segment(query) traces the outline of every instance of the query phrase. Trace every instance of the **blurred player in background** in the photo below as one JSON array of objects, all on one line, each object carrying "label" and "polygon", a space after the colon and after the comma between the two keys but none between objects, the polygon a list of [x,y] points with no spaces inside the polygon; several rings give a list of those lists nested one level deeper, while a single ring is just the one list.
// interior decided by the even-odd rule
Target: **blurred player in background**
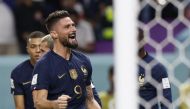
[{"label": "blurred player in background", "polygon": [[[159,109],[160,106],[161,108],[162,109],[166,109],[171,108],[172,104],[171,105],[172,100],[172,96],[170,84],[168,77],[168,75],[165,67],[151,56],[150,56],[141,44],[143,40],[144,36],[143,30],[139,29],[139,32],[138,39],[140,43],[140,48],[138,54],[140,58],[139,63],[144,63],[145,65],[146,66],[139,65],[138,77],[139,85],[139,93],[140,97],[151,105],[151,109]],[[147,105],[144,103],[140,105],[140,109],[148,109],[144,106]],[[149,71],[147,67],[147,66],[151,66],[151,68]],[[148,82],[148,76],[152,77],[151,78]],[[154,99],[155,99],[155,102],[149,102]],[[153,64],[155,65],[151,65],[151,62],[155,63]],[[168,104],[164,104],[162,103],[167,103],[168,101]],[[155,80],[156,82],[153,81]]]},{"label": "blurred player in background", "polygon": [[102,101],[102,109],[115,109],[114,106],[115,108],[114,99],[114,69],[112,65],[109,69],[108,76],[109,83],[110,87],[108,91],[103,91],[99,93],[101,101]]},{"label": "blurred player in background", "polygon": [[46,54],[39,61],[36,65],[34,69],[34,73],[32,81],[32,88],[37,91],[37,95],[36,104],[37,108],[42,109],[40,108],[52,109],[50,108],[73,109],[75,108],[80,109],[100,109],[100,106],[94,98],[93,93],[91,82],[92,68],[91,64],[88,58],[81,53],[73,50],[71,50],[77,47],[76,32],[76,28],[74,23],[69,16],[67,11],[61,10],[63,11],[56,11],[50,14],[46,20],[46,26],[52,37],[54,41],[54,48]]},{"label": "blurred player in background", "polygon": [[42,53],[42,55],[43,55],[49,51],[51,49],[52,51],[53,47],[53,40],[51,36],[50,35],[49,33],[48,35],[44,36],[41,41],[40,48],[40,49]]},{"label": "blurred player in background", "polygon": [[189,82],[187,83],[183,83],[180,87],[180,99],[181,103],[180,104],[179,109],[189,109],[190,107],[190,86]]},{"label": "blurred player in background", "polygon": [[33,31],[27,38],[27,44],[26,48],[28,53],[30,57],[30,59],[28,59],[20,64],[12,71],[11,76],[11,92],[14,96],[15,106],[16,109],[34,109],[33,101],[32,97],[31,86],[32,74],[34,66],[39,58],[41,57],[41,53],[40,48],[41,38],[46,35],[45,34],[41,32],[37,31]]}]

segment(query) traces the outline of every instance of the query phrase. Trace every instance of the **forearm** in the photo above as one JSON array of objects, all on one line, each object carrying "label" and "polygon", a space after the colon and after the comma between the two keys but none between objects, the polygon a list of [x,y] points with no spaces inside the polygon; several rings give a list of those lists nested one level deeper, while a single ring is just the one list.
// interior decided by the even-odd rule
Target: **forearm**
[{"label": "forearm", "polygon": [[[171,88],[163,89],[163,97],[165,100],[161,100],[161,109],[169,109],[172,108],[172,93],[171,93]],[[163,103],[165,101],[165,104]],[[165,105],[166,104],[166,105]]]},{"label": "forearm", "polygon": [[91,86],[87,86],[86,88],[87,92],[86,105],[87,109],[101,109],[101,107],[100,106],[94,98]]},{"label": "forearm", "polygon": [[87,109],[101,109],[100,105],[99,105],[95,99],[86,99],[86,105]]},{"label": "forearm", "polygon": [[57,100],[52,101],[45,99],[41,100],[43,99],[39,100],[36,100],[35,104],[36,108],[37,109],[55,109],[59,106],[56,105],[58,105],[56,101]]},{"label": "forearm", "polygon": [[26,108],[22,107],[16,106],[15,109],[24,109]]}]

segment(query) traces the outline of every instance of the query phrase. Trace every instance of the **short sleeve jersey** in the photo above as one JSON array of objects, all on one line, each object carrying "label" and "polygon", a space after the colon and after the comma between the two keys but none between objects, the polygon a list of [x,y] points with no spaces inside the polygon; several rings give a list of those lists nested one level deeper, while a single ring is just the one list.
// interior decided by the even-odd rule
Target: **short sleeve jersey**
[{"label": "short sleeve jersey", "polygon": [[[170,102],[172,101],[171,92],[170,84],[168,79],[168,75],[165,67],[151,56],[148,54],[140,61],[144,61],[142,62],[145,63],[145,67],[140,65],[139,66],[138,80],[139,82],[139,93],[140,97],[146,101],[149,101],[155,98],[156,98],[157,102],[157,103],[153,105],[151,109],[159,109],[159,105],[157,104],[160,104],[157,98],[159,96],[163,96],[163,98],[164,98]],[[147,81],[147,78],[145,78],[149,76],[153,78],[152,79],[156,81],[156,83],[157,84],[153,84],[154,82]],[[159,85],[160,83],[161,88],[159,89],[162,89],[163,93],[162,95],[159,95],[157,91]],[[164,106],[161,102],[161,109],[168,109],[168,107],[166,106]],[[149,70],[145,68],[147,66],[151,66],[151,69]],[[140,109],[145,109],[141,104]],[[153,62],[152,64],[150,63]],[[157,86],[154,86],[155,85]]]},{"label": "short sleeve jersey", "polygon": [[48,90],[48,99],[51,100],[55,100],[60,96],[63,94],[70,95],[71,99],[68,104],[68,109],[76,109],[74,108],[81,109],[85,109],[86,88],[86,86],[91,85],[91,79],[92,69],[91,64],[88,58],[79,52],[75,51],[71,51],[71,55],[69,60],[66,60],[57,54],[53,51],[50,51],[46,54],[39,60],[34,69],[32,83],[32,90],[37,90],[44,89]]},{"label": "short sleeve jersey", "polygon": [[33,67],[29,60],[27,60],[17,66],[12,72],[11,75],[11,93],[14,95],[23,95],[24,97],[24,101],[25,109],[34,109],[33,98],[32,100],[31,84],[32,77]]}]

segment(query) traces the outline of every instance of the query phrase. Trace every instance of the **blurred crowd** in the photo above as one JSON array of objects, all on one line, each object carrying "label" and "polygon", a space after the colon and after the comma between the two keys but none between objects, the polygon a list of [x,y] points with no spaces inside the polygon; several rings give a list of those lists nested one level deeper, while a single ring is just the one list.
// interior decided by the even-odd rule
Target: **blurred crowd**
[{"label": "blurred crowd", "polygon": [[[78,49],[84,52],[89,53],[113,53],[113,41],[112,43],[113,35],[113,9],[112,0],[0,0],[0,35],[0,55],[15,54],[26,54],[26,43],[25,39],[27,35],[33,31],[37,30],[42,32],[47,33],[47,31],[44,25],[44,20],[48,15],[50,13],[56,10],[64,9],[69,11],[73,19],[77,25],[77,38],[79,45]],[[159,16],[158,13],[160,13],[160,17],[162,20],[168,22],[169,24],[176,20],[180,14],[179,13],[180,9],[172,3],[162,4],[159,3],[160,0],[154,0],[150,2],[147,0],[139,0],[141,8],[139,13],[138,20],[145,25],[149,25],[149,23],[157,18],[156,16]],[[189,21],[189,5],[184,5],[184,15]],[[154,6],[162,8],[161,12],[157,12],[158,10]],[[175,35],[177,40],[180,39],[177,35]],[[155,38],[155,40],[160,40],[159,38]],[[184,1],[189,1],[187,0],[181,0]]]},{"label": "blurred crowd", "polygon": [[47,31],[44,25],[44,20],[48,15],[50,13],[56,10],[61,10],[63,9],[69,11],[73,19],[77,25],[77,37],[79,45],[78,49],[87,53],[97,53],[96,46],[97,42],[105,41],[106,42],[112,42],[113,34],[112,26],[113,16],[112,0],[0,0],[0,38],[0,55],[23,54],[27,53],[25,48],[26,46],[26,36],[33,31],[41,31],[47,33]]}]

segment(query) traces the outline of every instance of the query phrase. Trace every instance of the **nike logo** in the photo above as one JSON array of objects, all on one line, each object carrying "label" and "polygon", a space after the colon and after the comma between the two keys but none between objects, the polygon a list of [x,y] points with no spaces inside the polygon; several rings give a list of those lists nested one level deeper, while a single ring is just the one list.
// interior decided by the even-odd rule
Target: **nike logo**
[{"label": "nike logo", "polygon": [[31,81],[26,81],[28,82],[24,82],[21,84],[26,85],[31,83]]},{"label": "nike logo", "polygon": [[61,75],[57,75],[59,79],[63,78],[66,74],[67,73],[65,73]]}]

